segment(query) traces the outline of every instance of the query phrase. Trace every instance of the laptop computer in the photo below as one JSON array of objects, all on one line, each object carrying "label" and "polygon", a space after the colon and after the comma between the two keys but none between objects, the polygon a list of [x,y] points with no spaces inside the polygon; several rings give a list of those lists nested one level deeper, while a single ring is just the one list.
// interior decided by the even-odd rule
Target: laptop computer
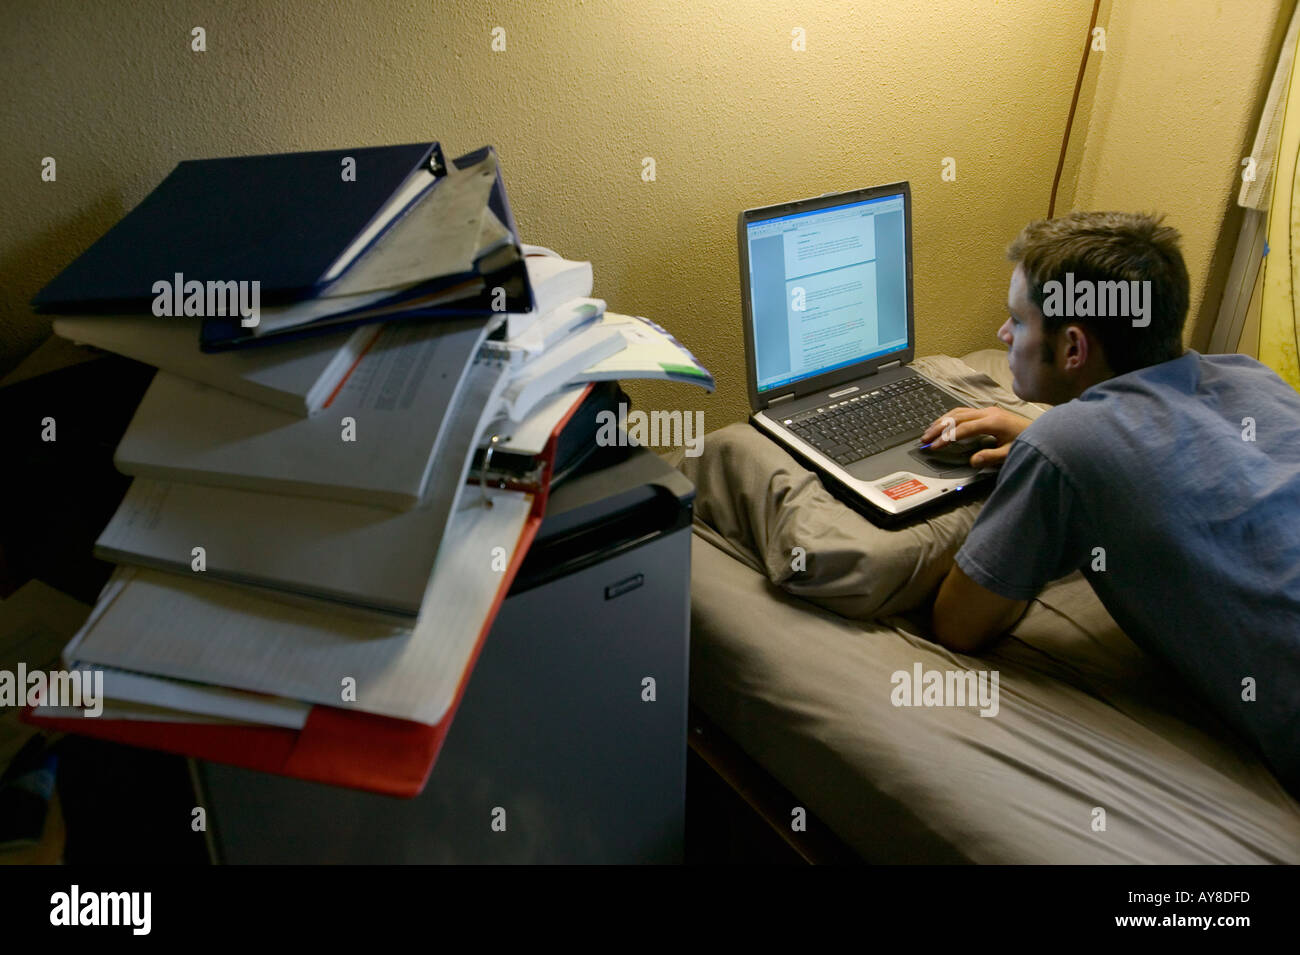
[{"label": "laptop computer", "polygon": [[970,468],[969,457],[983,444],[963,442],[938,451],[922,451],[917,440],[928,426],[965,401],[908,365],[914,357],[910,185],[902,182],[742,211],[738,219],[738,242],[751,422],[821,474],[829,490],[873,520],[886,526],[902,522],[934,507],[987,491],[996,470]]}]

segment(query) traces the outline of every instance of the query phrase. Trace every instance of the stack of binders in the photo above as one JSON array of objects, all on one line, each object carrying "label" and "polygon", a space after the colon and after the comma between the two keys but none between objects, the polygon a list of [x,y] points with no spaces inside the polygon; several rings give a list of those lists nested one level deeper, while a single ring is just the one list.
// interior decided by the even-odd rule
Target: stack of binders
[{"label": "stack of binders", "polygon": [[184,162],[144,201],[37,295],[36,308],[56,314],[55,332],[159,367],[115,453],[115,466],[136,479],[96,544],[96,555],[119,564],[85,625],[63,652],[68,667],[104,671],[105,710],[99,718],[44,705],[27,717],[46,726],[329,783],[412,797],[425,783],[487,632],[541,521],[551,478],[593,447],[596,416],[616,401],[618,378],[669,377],[713,388],[712,378],[674,338],[646,319],[610,313],[592,294],[592,266],[520,243],[494,151],[488,146],[446,165],[437,144]]}]

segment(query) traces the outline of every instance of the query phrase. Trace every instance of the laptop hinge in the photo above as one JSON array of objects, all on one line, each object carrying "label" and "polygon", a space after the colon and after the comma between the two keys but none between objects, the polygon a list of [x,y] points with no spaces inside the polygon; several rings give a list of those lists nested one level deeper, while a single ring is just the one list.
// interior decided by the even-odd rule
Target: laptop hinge
[{"label": "laptop hinge", "polygon": [[901,360],[896,360],[882,365],[877,368],[877,372],[892,369],[890,368],[901,367],[902,363]]},{"label": "laptop hinge", "polygon": [[793,399],[796,393],[792,392],[791,393],[769,399],[767,406],[768,407]]}]

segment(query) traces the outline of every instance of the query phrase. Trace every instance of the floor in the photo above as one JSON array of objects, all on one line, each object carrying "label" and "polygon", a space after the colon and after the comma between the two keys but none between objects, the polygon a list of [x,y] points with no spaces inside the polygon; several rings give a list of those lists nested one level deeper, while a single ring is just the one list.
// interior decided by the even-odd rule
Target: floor
[{"label": "floor", "polygon": [[[200,865],[208,863],[204,834],[191,828],[195,800],[184,758],[83,738],[65,736],[60,745],[59,793],[66,826],[65,862],[71,864],[119,864]],[[809,819],[809,835],[815,847],[788,842],[767,819],[783,798],[756,797],[752,788],[738,793],[693,745],[688,751],[685,860],[688,865],[804,865],[813,862],[855,862],[816,842],[817,820]],[[762,810],[752,803],[767,803]],[[718,759],[710,750],[708,759]]]}]

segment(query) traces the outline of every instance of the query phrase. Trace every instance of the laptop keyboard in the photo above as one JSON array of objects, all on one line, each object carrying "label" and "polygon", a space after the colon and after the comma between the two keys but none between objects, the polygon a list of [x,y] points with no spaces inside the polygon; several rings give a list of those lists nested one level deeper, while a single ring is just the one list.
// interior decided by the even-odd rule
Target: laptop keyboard
[{"label": "laptop keyboard", "polygon": [[847,465],[920,436],[928,426],[955,406],[950,397],[921,377],[907,376],[870,392],[860,392],[849,398],[801,413],[783,422],[789,430],[841,465]]}]

